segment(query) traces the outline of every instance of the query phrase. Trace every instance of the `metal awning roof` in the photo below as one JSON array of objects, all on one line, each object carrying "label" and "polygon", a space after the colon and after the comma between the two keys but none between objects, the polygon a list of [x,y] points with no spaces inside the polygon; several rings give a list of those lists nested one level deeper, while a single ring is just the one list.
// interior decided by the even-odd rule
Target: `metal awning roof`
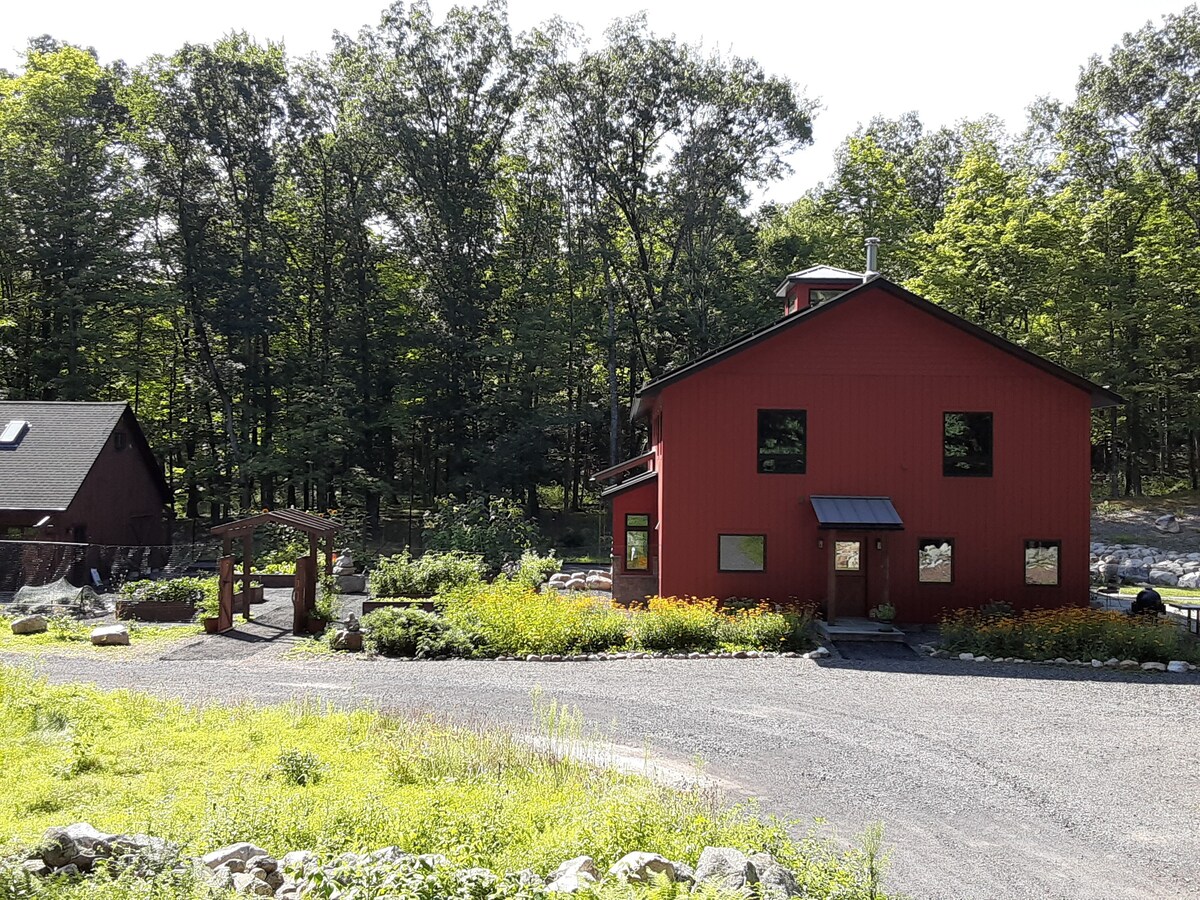
[{"label": "metal awning roof", "polygon": [[812,496],[810,500],[821,529],[902,530],[904,526],[889,497],[849,496]]},{"label": "metal awning roof", "polygon": [[619,483],[602,489],[601,494],[601,498],[606,498],[650,481],[656,479],[658,473],[654,469],[643,473]]}]

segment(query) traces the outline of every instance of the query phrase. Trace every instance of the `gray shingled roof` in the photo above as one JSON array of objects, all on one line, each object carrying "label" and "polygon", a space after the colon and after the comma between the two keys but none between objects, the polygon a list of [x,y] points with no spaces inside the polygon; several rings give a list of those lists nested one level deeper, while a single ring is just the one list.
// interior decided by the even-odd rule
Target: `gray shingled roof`
[{"label": "gray shingled roof", "polygon": [[91,403],[77,402],[0,401],[0,431],[10,420],[24,420],[30,423],[29,429],[14,449],[0,448],[0,509],[60,511],[68,507],[128,405],[122,402]]}]

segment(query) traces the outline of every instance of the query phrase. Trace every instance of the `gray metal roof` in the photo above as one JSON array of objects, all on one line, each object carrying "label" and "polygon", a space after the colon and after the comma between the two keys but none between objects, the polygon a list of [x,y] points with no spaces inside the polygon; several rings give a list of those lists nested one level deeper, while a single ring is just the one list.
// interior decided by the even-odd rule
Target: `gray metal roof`
[{"label": "gray metal roof", "polygon": [[863,282],[865,274],[828,265],[815,265],[787,275],[776,290],[775,296],[781,298],[785,296],[789,285],[796,282]]},{"label": "gray metal roof", "polygon": [[904,526],[890,499],[886,497],[854,496],[811,496],[810,500],[820,527],[825,529],[842,528],[849,529],[902,530]]},{"label": "gray metal roof", "polygon": [[0,448],[0,509],[62,511],[68,507],[127,407],[123,402],[107,403],[15,401],[0,401],[0,430],[11,420],[29,421],[29,429],[13,448]]}]

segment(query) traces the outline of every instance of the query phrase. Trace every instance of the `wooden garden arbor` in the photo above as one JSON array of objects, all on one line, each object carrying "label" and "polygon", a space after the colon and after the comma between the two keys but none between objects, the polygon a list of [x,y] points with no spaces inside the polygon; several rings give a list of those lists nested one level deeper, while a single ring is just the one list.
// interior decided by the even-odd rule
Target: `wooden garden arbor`
[{"label": "wooden garden arbor", "polygon": [[333,541],[341,523],[291,508],[281,510],[272,510],[213,527],[211,533],[222,538],[222,557],[220,565],[221,607],[218,629],[222,631],[232,627],[232,613],[235,602],[232,587],[234,579],[232,553],[234,538],[241,538],[243,560],[241,604],[245,618],[250,619],[249,589],[253,570],[253,538],[257,527],[272,524],[287,526],[307,534],[309,542],[309,555],[297,560],[296,592],[301,601],[297,608],[297,616],[301,606],[310,610],[314,599],[318,554],[323,540],[325,555],[325,574],[333,574]]}]

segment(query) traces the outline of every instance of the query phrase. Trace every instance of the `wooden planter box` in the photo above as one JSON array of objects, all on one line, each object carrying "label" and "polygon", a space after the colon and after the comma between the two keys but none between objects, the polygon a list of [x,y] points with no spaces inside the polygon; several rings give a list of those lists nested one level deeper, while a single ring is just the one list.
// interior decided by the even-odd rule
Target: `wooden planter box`
[{"label": "wooden planter box", "polygon": [[197,604],[193,601],[143,601],[126,599],[116,601],[115,610],[116,618],[120,620],[131,620],[147,622],[189,622],[194,618]]},{"label": "wooden planter box", "polygon": [[260,583],[267,588],[292,588],[294,585],[294,574],[251,574],[251,580]]},{"label": "wooden planter box", "polygon": [[376,610],[391,607],[414,608],[430,612],[435,612],[435,602],[429,599],[406,598],[393,600],[369,600],[363,601],[362,608],[363,615]]}]

